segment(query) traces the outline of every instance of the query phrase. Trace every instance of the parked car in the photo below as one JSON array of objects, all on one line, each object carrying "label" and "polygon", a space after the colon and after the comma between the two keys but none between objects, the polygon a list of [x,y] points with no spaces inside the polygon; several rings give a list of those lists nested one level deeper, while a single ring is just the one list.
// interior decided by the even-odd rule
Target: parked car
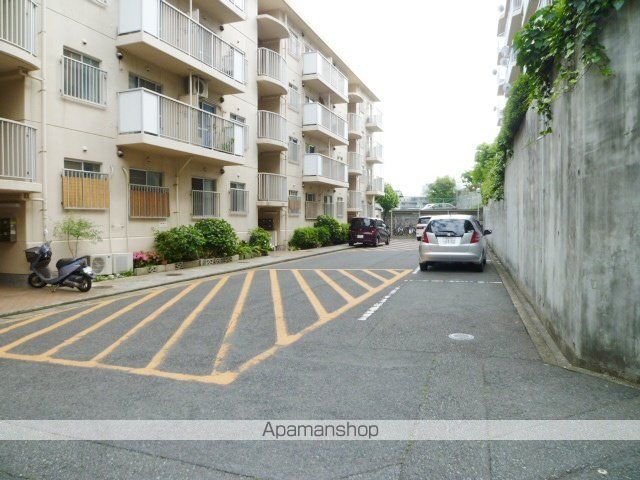
[{"label": "parked car", "polygon": [[416,227],[416,237],[418,241],[421,240],[425,229],[431,218],[431,216],[421,216],[418,221],[418,223]]},{"label": "parked car", "polygon": [[427,204],[423,209],[424,210],[453,210],[457,208],[456,206],[450,203],[435,203],[431,204]]},{"label": "parked car", "polygon": [[389,246],[391,234],[389,229],[385,223],[381,220],[367,217],[358,217],[352,219],[350,224],[349,245],[361,244],[374,246],[378,246],[383,242]]},{"label": "parked car", "polygon": [[483,230],[481,225],[474,216],[466,215],[443,215],[432,217],[424,231],[419,248],[419,263],[421,271],[427,271],[429,267],[436,263],[469,263],[474,265],[479,272],[483,271],[486,264],[486,236],[491,234],[491,230]]}]

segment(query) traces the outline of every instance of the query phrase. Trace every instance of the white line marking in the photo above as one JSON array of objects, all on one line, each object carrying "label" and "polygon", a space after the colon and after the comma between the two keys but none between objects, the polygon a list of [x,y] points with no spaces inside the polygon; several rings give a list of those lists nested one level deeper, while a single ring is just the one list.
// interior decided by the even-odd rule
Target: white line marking
[{"label": "white line marking", "polygon": [[465,284],[491,284],[500,285],[504,282],[496,281],[477,281],[455,280],[442,280],[433,279],[429,280],[405,280],[411,282],[434,283],[442,283]]},{"label": "white line marking", "polygon": [[420,266],[416,267],[414,271],[413,270],[412,274],[415,275],[420,271],[420,267],[418,267]]},{"label": "white line marking", "polygon": [[387,295],[378,302],[368,309],[358,320],[361,321],[367,321],[370,316],[372,315],[389,300],[392,296],[398,292],[401,287],[400,285],[393,290]]}]

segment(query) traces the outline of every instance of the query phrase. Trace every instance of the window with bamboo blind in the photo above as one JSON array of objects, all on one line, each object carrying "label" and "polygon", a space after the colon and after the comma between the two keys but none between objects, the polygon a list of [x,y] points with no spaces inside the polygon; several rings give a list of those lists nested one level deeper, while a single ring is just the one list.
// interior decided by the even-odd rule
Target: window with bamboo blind
[{"label": "window with bamboo blind", "polygon": [[62,174],[62,200],[63,208],[70,209],[102,210],[110,208],[110,197],[109,178],[108,174],[100,173],[100,164],[73,160],[65,160],[64,167]]},{"label": "window with bamboo blind", "polygon": [[169,188],[161,186],[163,182],[163,172],[157,172],[134,169],[130,169],[130,183],[129,187],[130,191],[130,218],[168,218],[170,214]]}]

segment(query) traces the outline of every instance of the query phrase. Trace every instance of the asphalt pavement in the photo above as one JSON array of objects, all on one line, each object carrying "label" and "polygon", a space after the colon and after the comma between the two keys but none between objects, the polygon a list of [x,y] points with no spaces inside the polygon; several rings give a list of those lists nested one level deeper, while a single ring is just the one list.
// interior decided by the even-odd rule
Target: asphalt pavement
[{"label": "asphalt pavement", "polygon": [[[378,249],[360,248],[147,290],[39,312],[0,323],[0,418],[7,420],[83,419],[102,420],[260,420],[271,419],[330,420],[355,419],[385,420],[578,419],[640,419],[640,390],[543,363],[492,263],[481,274],[464,267],[417,271],[417,241],[400,239]],[[0,479],[25,478],[60,479],[241,479],[441,479],[640,479],[640,445],[636,442],[423,442],[419,441],[371,442],[122,442],[108,441],[74,442],[0,442]],[[473,335],[470,341],[451,340],[452,332]]]}]

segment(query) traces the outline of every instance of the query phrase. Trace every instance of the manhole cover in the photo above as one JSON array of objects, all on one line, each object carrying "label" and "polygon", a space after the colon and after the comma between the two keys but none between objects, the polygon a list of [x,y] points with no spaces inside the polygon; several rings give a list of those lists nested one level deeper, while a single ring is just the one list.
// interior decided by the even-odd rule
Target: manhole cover
[{"label": "manhole cover", "polygon": [[168,273],[167,276],[172,277],[177,277],[182,276],[185,274],[181,273]]},{"label": "manhole cover", "polygon": [[449,335],[449,338],[453,340],[460,341],[469,341],[474,340],[475,337],[473,335],[461,333],[454,333]]}]

